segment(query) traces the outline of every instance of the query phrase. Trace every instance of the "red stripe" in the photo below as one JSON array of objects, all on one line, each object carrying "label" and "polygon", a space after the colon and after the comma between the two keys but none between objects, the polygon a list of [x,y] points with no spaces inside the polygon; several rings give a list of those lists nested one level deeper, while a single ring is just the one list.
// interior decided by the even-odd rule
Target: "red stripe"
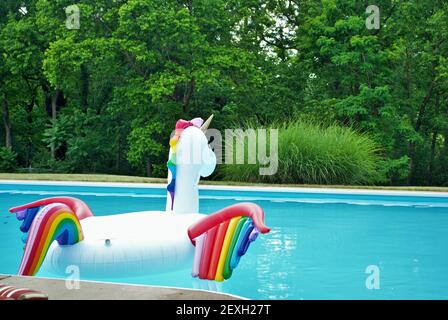
[{"label": "red stripe", "polygon": [[[39,225],[39,228],[37,232],[35,237],[36,241],[33,241],[30,255],[22,274],[25,275],[31,275],[31,271],[30,269],[35,259],[36,255],[40,255],[41,253],[37,251],[41,242],[46,240],[43,238],[45,229],[48,224],[49,220],[54,220],[56,214],[62,210],[67,211],[65,210],[72,211],[65,205],[62,204],[50,209],[45,215]],[[32,241],[31,237],[28,237],[26,245],[27,247],[29,241]],[[31,233],[34,230],[30,230]]]},{"label": "red stripe", "polygon": [[69,207],[75,214],[78,219],[81,220],[88,217],[93,216],[93,214],[88,206],[82,201],[76,198],[63,196],[61,197],[55,197],[43,199],[30,203],[20,206],[12,208],[9,210],[12,214],[20,210],[36,207],[40,207],[55,203],[60,203],[65,205]]},{"label": "red stripe", "polygon": [[194,239],[196,238],[213,227],[225,221],[230,220],[235,217],[240,216],[245,216],[250,217],[259,231],[263,234],[269,232],[270,230],[264,223],[264,213],[262,208],[257,205],[253,203],[240,203],[229,206],[218,211],[201,219],[188,228],[188,234],[194,245]]},{"label": "red stripe", "polygon": [[[31,245],[29,257],[23,270],[22,275],[30,275],[30,269],[33,261],[37,252],[38,247],[42,237],[43,232],[48,221],[51,217],[52,212],[59,208],[55,207],[50,209],[42,219],[42,220],[38,226],[38,230],[35,237],[31,239],[32,237],[28,235],[28,238],[25,247],[27,250],[28,245]],[[34,232],[35,220],[32,225],[32,227],[29,232],[29,235],[33,232]],[[25,254],[22,258],[23,259],[25,258]],[[39,217],[37,216],[34,218],[36,219]],[[33,243],[30,243],[31,240]],[[36,239],[36,241],[32,240]]]},{"label": "red stripe", "polygon": [[20,298],[23,295],[29,293],[38,293],[37,291],[25,288],[23,289],[21,289],[10,296],[10,298],[12,298],[16,300]]},{"label": "red stripe", "polygon": [[208,271],[207,278],[209,280],[215,280],[216,272],[224,240],[230,220],[227,220],[219,225],[219,226],[211,257],[210,266]]},{"label": "red stripe", "polygon": [[5,297],[7,297],[8,293],[10,293],[12,291],[18,289],[13,287],[11,288],[10,288],[2,292],[0,296]]},{"label": "red stripe", "polygon": [[207,279],[207,276],[210,264],[211,257],[215,240],[218,228],[218,226],[214,227],[208,231],[205,244],[204,245],[203,253],[201,257],[200,265],[199,270],[199,278],[202,279]]},{"label": "red stripe", "polygon": [[11,286],[6,284],[4,285],[0,285],[0,296],[2,292],[2,290],[5,290],[3,289]]},{"label": "red stripe", "polygon": [[[30,299],[35,300],[48,300],[48,296],[41,292],[27,288],[21,288],[13,287],[9,285],[0,285],[0,290],[7,288],[8,288],[0,293],[0,300],[16,300],[21,299],[26,300]],[[29,295],[34,295],[34,297],[32,296]]]}]

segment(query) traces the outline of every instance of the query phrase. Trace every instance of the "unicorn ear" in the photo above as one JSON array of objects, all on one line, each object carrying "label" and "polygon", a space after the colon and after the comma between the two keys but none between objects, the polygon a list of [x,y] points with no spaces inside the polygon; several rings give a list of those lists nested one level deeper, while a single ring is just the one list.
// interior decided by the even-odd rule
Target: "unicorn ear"
[{"label": "unicorn ear", "polygon": [[214,115],[212,114],[203,124],[200,129],[205,133],[207,130],[212,120]]},{"label": "unicorn ear", "polygon": [[189,121],[196,127],[199,128],[203,125],[204,122],[202,118],[195,118]]}]

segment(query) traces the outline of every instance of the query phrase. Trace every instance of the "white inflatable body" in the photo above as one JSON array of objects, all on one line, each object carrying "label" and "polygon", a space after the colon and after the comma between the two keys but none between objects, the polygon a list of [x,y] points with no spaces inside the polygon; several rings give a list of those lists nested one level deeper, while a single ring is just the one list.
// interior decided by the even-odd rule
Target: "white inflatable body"
[{"label": "white inflatable body", "polygon": [[50,248],[41,267],[41,271],[56,274],[66,274],[66,268],[72,265],[78,267],[83,277],[98,276],[112,277],[145,275],[191,268],[193,262],[194,248],[187,234],[187,228],[205,216],[201,214],[174,214],[161,211],[148,211],[97,217],[91,217],[81,220],[84,236],[84,240],[74,245],[68,246],[61,246],[55,241]]},{"label": "white inflatable body", "polygon": [[[105,216],[92,216],[80,220],[84,239],[73,245],[60,245],[55,241],[50,247],[40,269],[45,272],[60,274],[66,274],[66,268],[72,265],[78,267],[83,277],[95,276],[106,277],[151,274],[191,268],[194,256],[194,247],[188,236],[188,227],[206,215],[196,213],[199,209],[198,183],[201,176],[206,177],[214,171],[216,164],[216,157],[213,151],[209,148],[207,139],[204,133],[212,117],[201,128],[197,125],[187,127],[183,131],[176,148],[177,159],[174,203],[169,193],[167,194],[166,211],[147,211]],[[173,178],[169,171],[168,182]]]}]

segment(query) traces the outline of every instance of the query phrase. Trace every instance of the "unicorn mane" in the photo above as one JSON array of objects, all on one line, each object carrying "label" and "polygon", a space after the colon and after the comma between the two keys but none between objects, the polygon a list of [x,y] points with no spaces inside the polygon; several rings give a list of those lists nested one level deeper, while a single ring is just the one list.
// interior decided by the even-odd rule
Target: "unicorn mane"
[{"label": "unicorn mane", "polygon": [[195,126],[199,128],[203,124],[203,120],[200,118],[195,118],[190,121],[185,120],[181,119],[176,122],[175,132],[173,136],[169,141],[170,149],[170,155],[169,159],[167,163],[167,167],[171,175],[171,180],[167,186],[167,190],[170,196],[171,202],[171,206],[170,204],[171,211],[173,210],[175,194],[176,178],[176,165],[177,167],[176,158],[176,151],[178,143],[182,134],[183,130],[191,126]]}]

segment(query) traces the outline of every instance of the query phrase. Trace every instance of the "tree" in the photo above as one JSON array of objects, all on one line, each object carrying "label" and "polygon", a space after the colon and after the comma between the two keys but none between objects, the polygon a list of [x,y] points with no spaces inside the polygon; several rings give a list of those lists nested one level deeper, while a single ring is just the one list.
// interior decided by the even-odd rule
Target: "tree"
[{"label": "tree", "polygon": [[[352,127],[372,137],[381,147],[383,184],[447,184],[448,144],[447,76],[448,64],[447,60],[448,4],[443,0],[401,1],[376,1],[380,11],[380,29],[366,28],[367,4],[361,1],[337,0],[175,0],[131,0],[127,1],[81,0],[74,4],[71,0],[25,0],[0,2],[0,104],[3,128],[0,134],[2,144],[16,152],[19,166],[86,172],[93,172],[164,175],[169,136],[177,119],[215,114],[214,127],[220,129],[254,123],[264,127],[298,118],[314,121],[323,125],[336,124]],[[79,11],[79,28],[67,28],[67,13]]]}]

